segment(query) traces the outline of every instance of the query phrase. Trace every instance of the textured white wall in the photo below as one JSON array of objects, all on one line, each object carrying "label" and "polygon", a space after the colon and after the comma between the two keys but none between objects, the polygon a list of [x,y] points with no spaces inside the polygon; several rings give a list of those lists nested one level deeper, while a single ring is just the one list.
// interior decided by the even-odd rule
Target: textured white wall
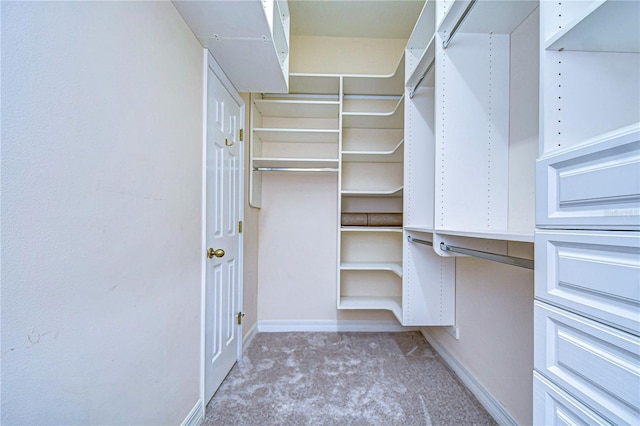
[{"label": "textured white wall", "polygon": [[2,386],[2,424],[179,424],[199,399],[200,335],[202,50],[170,2],[2,2]]}]

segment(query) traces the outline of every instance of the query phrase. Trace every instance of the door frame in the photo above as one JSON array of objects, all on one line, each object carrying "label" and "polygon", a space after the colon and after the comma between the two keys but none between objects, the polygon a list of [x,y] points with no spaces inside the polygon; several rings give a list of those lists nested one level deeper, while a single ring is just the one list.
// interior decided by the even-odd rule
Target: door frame
[{"label": "door frame", "polygon": [[[202,212],[201,265],[201,326],[200,335],[201,339],[200,350],[200,398],[202,402],[203,418],[207,403],[205,399],[205,334],[206,302],[205,298],[206,292],[206,274],[207,258],[205,254],[207,249],[206,232],[206,219],[207,211],[206,207],[207,195],[206,169],[207,153],[208,85],[208,73],[210,69],[240,107],[240,118],[239,129],[244,129],[245,119],[245,103],[222,69],[212,56],[207,48],[203,48],[203,82],[202,161]],[[240,176],[238,188],[239,210],[239,220],[244,221],[244,192],[245,146],[244,141],[239,141],[240,159]],[[238,291],[236,312],[241,312],[243,304],[243,268],[244,258],[243,253],[244,235],[242,231],[239,235],[238,272]],[[242,325],[236,325],[238,336],[237,351],[238,361],[242,356],[242,345],[243,341],[242,330]]]}]

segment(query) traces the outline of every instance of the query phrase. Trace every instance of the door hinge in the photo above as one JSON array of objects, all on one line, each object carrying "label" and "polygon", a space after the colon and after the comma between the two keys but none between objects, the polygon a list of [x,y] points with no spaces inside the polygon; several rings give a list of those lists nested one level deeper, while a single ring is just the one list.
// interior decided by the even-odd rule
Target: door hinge
[{"label": "door hinge", "polygon": [[239,221],[238,224],[238,232],[241,233],[243,232],[243,221]]},{"label": "door hinge", "polygon": [[242,325],[242,319],[245,315],[244,313],[240,312],[238,312],[237,315],[237,323],[238,325]]},{"label": "door hinge", "polygon": [[242,141],[243,141],[243,129],[240,129],[239,132],[239,140]]}]

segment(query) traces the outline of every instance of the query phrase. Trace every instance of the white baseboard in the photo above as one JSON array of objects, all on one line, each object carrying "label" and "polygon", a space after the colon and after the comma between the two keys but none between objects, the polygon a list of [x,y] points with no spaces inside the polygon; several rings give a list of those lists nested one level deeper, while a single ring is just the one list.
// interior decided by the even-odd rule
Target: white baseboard
[{"label": "white baseboard", "polygon": [[204,408],[202,399],[199,399],[195,405],[187,416],[181,424],[181,426],[200,426],[204,420]]},{"label": "white baseboard", "polygon": [[276,320],[265,320],[257,322],[257,332],[358,332],[397,332],[419,330],[417,327],[403,327],[397,322],[392,320],[388,321],[340,321],[334,320],[300,321]]},{"label": "white baseboard", "polygon": [[258,331],[258,324],[257,322],[252,325],[252,326],[243,339],[242,350],[243,354],[246,350],[251,344],[254,338]]},{"label": "white baseboard", "polygon": [[477,378],[470,373],[445,347],[438,342],[433,334],[427,329],[421,329],[422,333],[425,338],[433,348],[466,386],[474,395],[487,411],[496,421],[500,425],[510,425],[517,426],[518,423],[498,400],[479,382]]}]

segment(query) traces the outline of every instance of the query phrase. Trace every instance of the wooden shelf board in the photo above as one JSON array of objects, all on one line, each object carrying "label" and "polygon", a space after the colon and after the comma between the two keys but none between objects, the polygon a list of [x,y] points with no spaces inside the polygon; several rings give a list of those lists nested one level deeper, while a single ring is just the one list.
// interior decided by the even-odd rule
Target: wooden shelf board
[{"label": "wooden shelf board", "polygon": [[264,142],[288,142],[311,143],[329,143],[338,142],[340,130],[322,129],[297,129],[275,128],[253,128],[254,134]]},{"label": "wooden shelf board", "polygon": [[344,226],[340,228],[341,232],[402,232],[402,228],[400,227],[356,227]]},{"label": "wooden shelf board", "polygon": [[402,186],[386,190],[359,190],[345,189],[341,191],[341,196],[360,197],[402,197],[403,193],[403,187]]},{"label": "wooden shelf board", "polygon": [[392,111],[384,112],[356,112],[352,111],[348,112],[343,112],[343,127],[368,128],[403,128],[404,124],[404,98],[401,98]]},{"label": "wooden shelf board", "polygon": [[281,167],[304,168],[338,168],[339,159],[321,159],[299,158],[284,158],[254,157],[253,162],[253,167],[275,167],[279,168]]},{"label": "wooden shelf board", "polygon": [[394,149],[390,150],[373,151],[359,150],[342,151],[342,160],[348,162],[403,162],[404,154],[404,139],[398,143]]},{"label": "wooden shelf board", "polygon": [[338,118],[340,107],[340,101],[324,101],[280,100],[266,100],[255,100],[254,104],[263,116],[274,117],[318,118]]},{"label": "wooden shelf board", "polygon": [[340,296],[339,309],[366,310],[372,309],[373,310],[391,310],[396,317],[400,322],[402,319],[402,304],[401,297],[379,297],[357,296],[345,296],[347,297]]},{"label": "wooden shelf board", "polygon": [[341,263],[340,268],[341,270],[350,271],[389,271],[395,274],[399,277],[402,277],[402,265],[398,263],[384,262],[344,262],[346,263]]},{"label": "wooden shelf board", "polygon": [[640,1],[609,1],[594,1],[587,7],[572,21],[557,32],[545,42],[545,50],[560,50],[606,52],[623,52],[640,53]]}]

